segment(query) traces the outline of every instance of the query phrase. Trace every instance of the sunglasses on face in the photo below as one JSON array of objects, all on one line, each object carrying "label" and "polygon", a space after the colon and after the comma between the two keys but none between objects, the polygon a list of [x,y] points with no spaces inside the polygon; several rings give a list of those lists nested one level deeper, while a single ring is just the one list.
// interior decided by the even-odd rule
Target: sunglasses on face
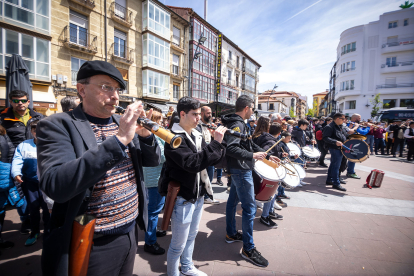
[{"label": "sunglasses on face", "polygon": [[16,104],[19,104],[17,103],[22,102],[24,104],[28,102],[28,100],[27,99],[23,100],[19,99],[12,99],[11,101]]}]

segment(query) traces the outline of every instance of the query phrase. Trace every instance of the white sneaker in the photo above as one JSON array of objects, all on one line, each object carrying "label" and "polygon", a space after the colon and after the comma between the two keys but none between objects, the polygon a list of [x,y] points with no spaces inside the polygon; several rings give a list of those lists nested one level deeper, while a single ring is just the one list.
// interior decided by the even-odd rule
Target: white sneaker
[{"label": "white sneaker", "polygon": [[298,187],[302,187],[302,185],[300,183],[296,186]]},{"label": "white sneaker", "polygon": [[207,204],[219,204],[221,203],[217,200],[213,200],[210,198],[206,198],[208,199],[204,199],[204,203]]},{"label": "white sneaker", "polygon": [[274,206],[274,209],[278,210],[282,210],[282,208],[275,200],[274,204],[273,208]]},{"label": "white sneaker", "polygon": [[257,201],[256,202],[256,206],[261,209],[263,209],[263,207],[264,203]]},{"label": "white sneaker", "polygon": [[304,182],[301,180],[300,183],[302,186],[306,185],[310,185],[308,183]]},{"label": "white sneaker", "polygon": [[186,271],[185,273],[181,271],[181,275],[192,276],[208,276],[207,274],[199,270],[193,266],[190,270]]}]

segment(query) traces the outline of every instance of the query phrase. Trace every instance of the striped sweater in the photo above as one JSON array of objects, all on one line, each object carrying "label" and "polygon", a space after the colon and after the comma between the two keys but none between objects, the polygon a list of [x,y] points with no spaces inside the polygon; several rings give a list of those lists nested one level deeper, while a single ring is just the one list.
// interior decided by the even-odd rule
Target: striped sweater
[{"label": "striped sweater", "polygon": [[[130,153],[126,150],[128,157],[120,163],[107,171],[106,175],[95,185],[88,205],[87,214],[91,214],[96,216],[96,221],[95,232],[101,234],[121,234],[129,232],[132,228],[138,215],[138,197],[136,183],[135,173]],[[118,133],[118,125],[109,118],[108,124],[96,124],[91,122],[97,120],[92,120],[88,117],[99,147],[99,145],[108,138]]]}]

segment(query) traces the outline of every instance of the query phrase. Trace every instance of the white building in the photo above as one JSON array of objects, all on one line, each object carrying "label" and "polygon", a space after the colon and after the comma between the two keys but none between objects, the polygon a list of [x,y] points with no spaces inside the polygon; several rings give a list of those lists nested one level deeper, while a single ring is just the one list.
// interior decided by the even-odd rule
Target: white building
[{"label": "white building", "polygon": [[376,94],[380,93],[380,98],[385,108],[413,106],[414,102],[414,7],[386,13],[380,16],[379,21],[375,21],[365,25],[358,26],[345,30],[341,35],[337,50],[336,85],[335,100],[340,112],[350,115],[354,113],[360,113],[363,119],[371,118],[372,105],[371,101]]}]

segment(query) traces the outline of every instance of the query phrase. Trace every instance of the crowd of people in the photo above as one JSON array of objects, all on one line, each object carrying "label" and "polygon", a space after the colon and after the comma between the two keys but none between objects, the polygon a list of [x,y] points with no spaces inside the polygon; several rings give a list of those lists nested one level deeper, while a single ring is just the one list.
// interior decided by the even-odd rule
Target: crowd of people
[{"label": "crowd of people", "polygon": [[[347,191],[342,185],[347,182],[340,176],[344,159],[340,149],[348,136],[358,134],[364,136],[372,154],[391,154],[395,157],[399,150],[401,158],[407,144],[408,148],[407,160],[411,161],[414,154],[414,121],[396,121],[389,125],[385,122],[362,121],[357,113],[348,118],[338,112],[331,117],[296,119],[276,113],[253,120],[254,102],[250,97],[243,95],[236,100],[235,113],[216,118],[212,117],[212,110],[195,99],[186,96],[179,100],[176,112],[172,106],[166,115],[151,109],[144,112],[143,102],[137,101],[128,106],[122,116],[114,113],[119,100],[119,93],[126,88],[121,73],[112,65],[103,61],[89,61],[82,65],[77,76],[78,97],[66,97],[61,102],[63,112],[46,117],[27,107],[30,103],[27,92],[18,90],[9,92],[10,106],[1,112],[0,139],[1,158],[0,167],[0,251],[14,246],[14,242],[1,239],[7,204],[16,208],[21,220],[20,234],[29,235],[24,245],[31,246],[37,242],[43,221],[42,271],[44,275],[68,275],[73,265],[73,244],[77,237],[73,231],[74,222],[93,217],[93,247],[81,261],[86,262],[88,275],[132,275],[137,247],[137,236],[140,229],[146,232],[144,250],[147,254],[160,255],[167,253],[156,241],[168,233],[158,228],[158,218],[164,207],[171,182],[178,182],[180,187],[171,218],[171,240],[167,254],[167,275],[207,275],[195,267],[192,257],[204,204],[221,204],[214,196],[212,185],[215,172],[217,185],[224,186],[223,177],[227,177],[228,197],[226,204],[226,224],[223,239],[228,243],[241,242],[241,257],[257,266],[266,267],[270,262],[257,250],[253,237],[254,219],[258,208],[262,209],[260,222],[270,228],[277,228],[276,220],[284,219],[276,211],[288,206],[284,201],[289,199],[284,186],[278,183],[275,193],[268,202],[256,202],[253,175],[255,162],[265,160],[276,163],[289,159],[306,169],[310,162],[301,154],[291,154],[289,146],[292,142],[301,148],[310,145],[320,150],[319,166],[325,167],[326,154],[331,154],[326,183],[339,191]],[[135,122],[140,117],[145,117],[181,137],[181,143],[177,149]],[[348,161],[346,177],[360,178],[355,171],[355,163]],[[240,202],[242,207],[241,232],[236,223],[236,207]],[[229,130],[252,136],[245,140],[225,133]],[[309,184],[301,180],[298,187]]]}]

